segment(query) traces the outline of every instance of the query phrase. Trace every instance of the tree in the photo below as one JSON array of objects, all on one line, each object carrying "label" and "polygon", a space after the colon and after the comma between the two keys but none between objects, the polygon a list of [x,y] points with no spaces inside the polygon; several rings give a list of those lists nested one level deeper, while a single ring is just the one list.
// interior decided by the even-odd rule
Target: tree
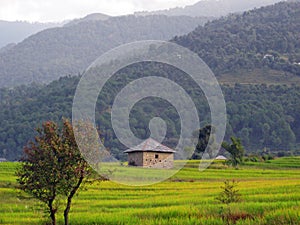
[{"label": "tree", "polygon": [[215,198],[221,203],[226,204],[227,207],[221,207],[220,209],[220,213],[224,222],[226,222],[226,224],[236,224],[237,221],[242,218],[247,219],[254,219],[252,215],[245,213],[236,213],[232,212],[230,205],[232,203],[236,203],[241,201],[241,193],[240,195],[238,188],[237,190],[238,182],[234,180],[230,181],[231,180],[225,180],[224,182],[224,186],[221,186],[222,192]]},{"label": "tree", "polygon": [[66,206],[64,210],[64,216],[65,224],[68,225],[68,216],[71,206],[72,199],[85,180],[88,178],[91,173],[91,169],[81,155],[76,143],[72,127],[68,120],[63,120],[62,129],[59,129],[57,124],[51,121],[44,123],[40,129],[37,129],[38,134],[35,138],[35,141],[30,142],[24,149],[25,154],[22,165],[16,172],[19,188],[45,204],[49,212],[52,223],[52,225],[56,225],[56,213],[59,207],[61,201],[59,200],[66,198]]},{"label": "tree", "polygon": [[64,212],[64,217],[65,225],[69,224],[69,217],[68,217],[71,206],[72,200],[74,196],[84,181],[84,180],[88,178],[91,173],[91,169],[88,164],[82,156],[77,146],[75,138],[73,129],[71,123],[67,120],[63,120],[62,140],[63,152],[61,160],[61,169],[62,174],[61,187],[62,192],[67,198],[67,203]]},{"label": "tree", "polygon": [[230,161],[234,167],[237,167],[237,165],[242,163],[243,161],[244,152],[245,152],[244,148],[241,143],[241,141],[239,138],[231,137],[231,140],[232,144],[226,143],[228,142],[224,142],[223,141],[222,146],[225,150],[231,154],[231,161]]},{"label": "tree", "polygon": [[[215,140],[214,136],[215,128],[210,125],[207,125],[199,130],[198,143],[197,143],[195,151],[192,157],[192,159],[199,159],[201,158],[203,153],[205,153],[206,150],[210,157],[212,157],[213,152],[214,148]],[[211,140],[210,138],[211,136]]]},{"label": "tree", "polygon": [[39,136],[35,137],[35,142],[30,142],[28,146],[25,146],[24,151],[25,155],[24,162],[18,170],[16,174],[18,177],[19,188],[33,196],[35,198],[41,201],[47,205],[51,220],[53,225],[56,225],[57,200],[58,195],[57,190],[59,185],[60,177],[60,172],[58,167],[58,163],[59,141],[59,137],[57,134],[57,128],[56,124],[52,123],[44,123],[42,129],[38,129]]},{"label": "tree", "polygon": [[238,184],[238,182],[234,180],[230,181],[231,180],[225,180],[224,182],[224,186],[221,186],[222,191],[223,190],[216,199],[222,203],[229,205],[230,203],[239,202],[241,199],[241,195],[239,194],[239,190],[237,189],[236,188]]}]

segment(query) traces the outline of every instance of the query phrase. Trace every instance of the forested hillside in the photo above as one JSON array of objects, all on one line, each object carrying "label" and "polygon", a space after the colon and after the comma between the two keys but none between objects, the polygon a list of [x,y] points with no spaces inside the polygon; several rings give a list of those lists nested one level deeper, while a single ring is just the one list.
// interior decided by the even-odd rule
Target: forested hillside
[{"label": "forested hillside", "polygon": [[[262,76],[271,70],[273,74],[279,73],[279,78],[269,83],[279,83],[285,79],[292,79],[300,74],[300,38],[300,2],[284,2],[240,14],[235,14],[207,23],[204,27],[197,25],[205,23],[208,18],[153,16],[139,17],[133,16],[117,17],[101,20],[83,22],[61,28],[48,29],[29,38],[19,44],[0,54],[0,86],[14,86],[33,82],[40,83],[46,83],[65,75],[78,75],[94,60],[105,51],[121,44],[144,39],[155,39],[166,40],[177,34],[185,34],[197,26],[197,29],[185,36],[176,36],[173,41],[198,53],[218,76],[229,77],[233,75],[236,77],[235,82],[243,83],[243,77],[247,77],[254,71]],[[268,82],[268,76],[263,81]]]},{"label": "forested hillside", "polygon": [[216,17],[225,16],[231,13],[237,13],[272,4],[279,2],[281,0],[202,0],[192,5],[183,7],[179,7],[166,10],[162,10],[149,12],[137,12],[136,15],[154,15],[156,14],[172,16],[186,15],[191,16],[209,16]]},{"label": "forested hillside", "polygon": [[[291,78],[287,75],[299,77],[300,47],[299,39],[300,35],[300,2],[296,3],[282,3],[252,11],[239,15],[234,15],[211,22],[187,35],[172,40],[195,51],[205,60],[218,76],[224,78],[224,74],[236,74],[240,83],[244,83],[244,76],[255,75],[257,70],[270,74],[276,73],[283,74],[283,78],[276,83],[281,85],[260,84],[256,85],[244,85],[231,83],[222,87],[227,105],[228,121],[226,140],[232,135],[241,137],[247,151],[260,151],[265,148],[274,151],[300,149],[300,85],[284,85],[280,84],[282,80]],[[63,77],[46,86],[42,85],[21,86],[16,88],[0,88],[0,157],[5,157],[11,160],[18,159],[21,154],[23,145],[34,136],[34,128],[46,120],[59,120],[62,116],[71,117],[73,96],[79,77]],[[57,73],[57,68],[65,72],[67,68],[78,69],[82,62],[88,63],[92,55],[98,54],[97,47],[104,47],[103,43],[92,43],[93,37],[100,35],[102,31],[109,32],[113,31],[112,24],[122,24],[118,23],[110,23],[108,28],[101,23],[82,23],[59,30],[55,29],[40,33],[16,47],[20,48],[27,45],[32,46],[27,49],[41,48],[40,52],[27,52],[27,60],[35,54],[37,65],[30,65],[26,70],[23,65],[11,69],[19,70],[20,75],[33,69],[40,68],[40,74],[48,76],[48,80],[65,75]],[[142,76],[159,75],[173,80],[185,88],[198,107],[201,121],[198,128],[210,123],[209,108],[204,96],[183,73],[173,68],[153,63],[143,63],[139,65],[133,65],[118,72],[114,77],[105,87],[97,104],[96,116],[101,135],[105,139],[106,145],[115,156],[121,159],[126,156],[122,152],[124,148],[116,138],[111,127],[110,111],[115,95],[129,82]],[[141,138],[146,138],[149,134],[148,126],[150,119],[156,116],[162,117],[166,122],[168,130],[166,141],[171,147],[175,145],[180,131],[180,125],[178,115],[172,106],[161,99],[149,98],[138,103],[132,110],[130,124],[133,132]],[[115,27],[118,32],[110,34],[121,42],[132,36],[144,37],[148,34],[146,21],[153,25],[153,20],[146,16],[140,24],[132,17],[124,17],[128,20],[133,22],[125,28]],[[90,40],[86,49],[78,43],[76,35],[85,40]],[[61,46],[61,52],[51,51],[49,42],[56,46]],[[90,31],[102,30],[100,33],[80,32],[84,28]],[[49,67],[55,61],[60,67]],[[50,54],[53,58],[53,62],[46,60]],[[67,55],[64,59],[59,57],[62,52]],[[43,58],[42,52],[47,52],[47,57]],[[57,38],[56,33],[60,33],[60,42]],[[89,26],[94,26],[102,29],[94,29]],[[82,55],[76,55],[77,49]],[[43,67],[38,63],[44,61]],[[155,22],[162,23],[163,19]],[[125,31],[136,32],[130,34]],[[41,44],[38,40],[45,40]],[[145,33],[139,33],[142,29]],[[165,30],[159,30],[164,34]],[[169,31],[174,28],[169,27]],[[104,42],[106,37],[102,37]]]},{"label": "forested hillside", "polygon": [[[233,135],[241,137],[248,152],[262,151],[265,147],[273,151],[282,151],[299,148],[300,138],[300,87],[294,86],[238,85],[233,87],[227,86],[222,87],[227,104],[228,120],[226,139]],[[70,118],[71,114],[73,96],[79,77],[65,77],[46,86],[33,85],[28,87],[23,86],[13,89],[0,89],[0,157],[5,157],[13,161],[20,158],[24,144],[34,136],[35,132],[34,128],[38,126],[45,120],[52,120],[59,121],[62,116]],[[160,116],[166,121],[168,126],[167,141],[171,146],[175,146],[180,130],[179,118],[174,108],[162,100],[150,98],[142,101],[133,108],[130,122],[133,132],[141,138],[146,138],[149,134],[148,126],[149,120],[155,116]],[[96,111],[97,123],[101,131],[101,136],[105,139],[105,143],[114,155],[123,160],[127,156],[121,152],[126,149],[118,141],[111,127],[110,116],[110,105],[118,89],[125,85],[117,79],[106,86],[107,90],[112,96],[98,102]],[[208,108],[205,97],[191,87],[189,92],[198,106],[201,120],[199,127],[209,123]],[[118,76],[124,76],[123,72]],[[189,87],[188,83],[183,86]]]},{"label": "forested hillside", "polygon": [[77,75],[87,68],[86,67],[102,54],[116,46],[126,43],[141,40],[167,40],[176,35],[182,35],[191,31],[196,28],[199,24],[203,24],[208,20],[205,18],[195,18],[183,16],[179,17],[155,16],[138,17],[134,16],[123,16],[121,17],[113,17],[106,20],[89,20],[69,25],[64,27],[49,29],[32,36],[5,52],[0,54],[0,87],[6,86],[8,87],[23,84],[28,84],[33,82],[40,83],[47,83],[57,79],[61,76],[72,75]]},{"label": "forested hillside", "polygon": [[300,2],[292,2],[290,3],[281,3],[246,12],[241,15],[231,15],[227,17],[207,23],[204,27],[199,26],[196,30],[182,37],[175,37],[173,41],[190,49],[199,54],[217,75],[235,73],[240,73],[241,81],[243,76],[255,69],[262,68],[271,69],[275,71],[282,71],[300,76]]}]

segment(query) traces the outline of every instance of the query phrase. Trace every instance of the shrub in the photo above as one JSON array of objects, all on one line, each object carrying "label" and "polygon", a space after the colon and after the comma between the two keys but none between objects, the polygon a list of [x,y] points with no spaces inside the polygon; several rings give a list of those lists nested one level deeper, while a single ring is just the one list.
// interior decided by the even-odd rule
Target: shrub
[{"label": "shrub", "polygon": [[224,186],[221,186],[221,187],[223,190],[216,199],[220,202],[228,205],[229,204],[234,202],[238,202],[241,201],[241,195],[239,194],[239,190],[237,189],[236,188],[238,184],[238,182],[234,180],[230,181],[231,180],[225,180],[224,182]]}]

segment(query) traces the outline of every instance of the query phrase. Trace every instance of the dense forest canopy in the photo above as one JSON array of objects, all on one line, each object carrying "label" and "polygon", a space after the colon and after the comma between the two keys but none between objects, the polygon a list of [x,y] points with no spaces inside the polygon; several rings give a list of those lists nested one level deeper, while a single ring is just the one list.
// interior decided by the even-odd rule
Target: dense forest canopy
[{"label": "dense forest canopy", "polygon": [[246,73],[257,68],[267,68],[282,71],[300,76],[300,2],[294,2],[288,3],[282,2],[272,6],[268,6],[239,14],[233,14],[223,18],[209,22],[204,27],[200,26],[194,31],[182,37],[175,37],[173,41],[194,51],[210,66],[217,75],[236,72],[242,69],[247,69]]},{"label": "dense forest canopy", "polygon": [[[241,138],[247,152],[260,151],[265,148],[273,151],[299,149],[300,137],[300,86],[275,85],[271,86],[261,85],[238,85],[232,86],[222,86],[227,104],[228,120],[226,135],[226,141],[233,135]],[[23,146],[34,137],[35,132],[34,128],[41,125],[42,121],[51,120],[58,121],[63,117],[71,118],[71,113],[73,97],[79,77],[65,77],[46,86],[35,85],[29,86],[23,86],[13,89],[0,89],[0,157],[5,157],[11,160],[17,160],[21,156]],[[166,121],[168,129],[166,143],[171,146],[175,145],[180,133],[180,124],[178,115],[174,107],[161,99],[149,98],[141,101],[132,109],[130,123],[132,131],[141,138],[147,138],[149,134],[148,126],[149,120],[155,116],[159,116]],[[100,99],[97,104],[96,116],[101,135],[105,140],[105,144],[116,157],[124,160],[126,156],[122,151],[126,149],[118,141],[113,131],[110,119],[110,108],[114,94],[125,84],[117,79],[106,85],[106,90],[111,90],[111,98],[107,97]],[[198,106],[201,105],[199,112],[201,119],[200,127],[209,123],[210,119],[208,106],[204,95],[195,90],[191,87],[189,92]],[[109,93],[104,91],[103,95]]]}]

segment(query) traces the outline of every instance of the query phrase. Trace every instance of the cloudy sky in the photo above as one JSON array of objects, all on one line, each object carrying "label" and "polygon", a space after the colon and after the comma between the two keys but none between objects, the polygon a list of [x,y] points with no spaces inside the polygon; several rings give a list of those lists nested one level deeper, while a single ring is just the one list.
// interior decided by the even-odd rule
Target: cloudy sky
[{"label": "cloudy sky", "polygon": [[0,0],[0,20],[9,20],[7,21],[24,20],[33,22],[36,21],[61,21],[75,18],[82,17],[88,14],[98,12],[110,15],[121,15],[133,13],[133,12],[147,10],[147,11],[170,8],[178,6],[183,6],[193,4],[200,0]]}]

